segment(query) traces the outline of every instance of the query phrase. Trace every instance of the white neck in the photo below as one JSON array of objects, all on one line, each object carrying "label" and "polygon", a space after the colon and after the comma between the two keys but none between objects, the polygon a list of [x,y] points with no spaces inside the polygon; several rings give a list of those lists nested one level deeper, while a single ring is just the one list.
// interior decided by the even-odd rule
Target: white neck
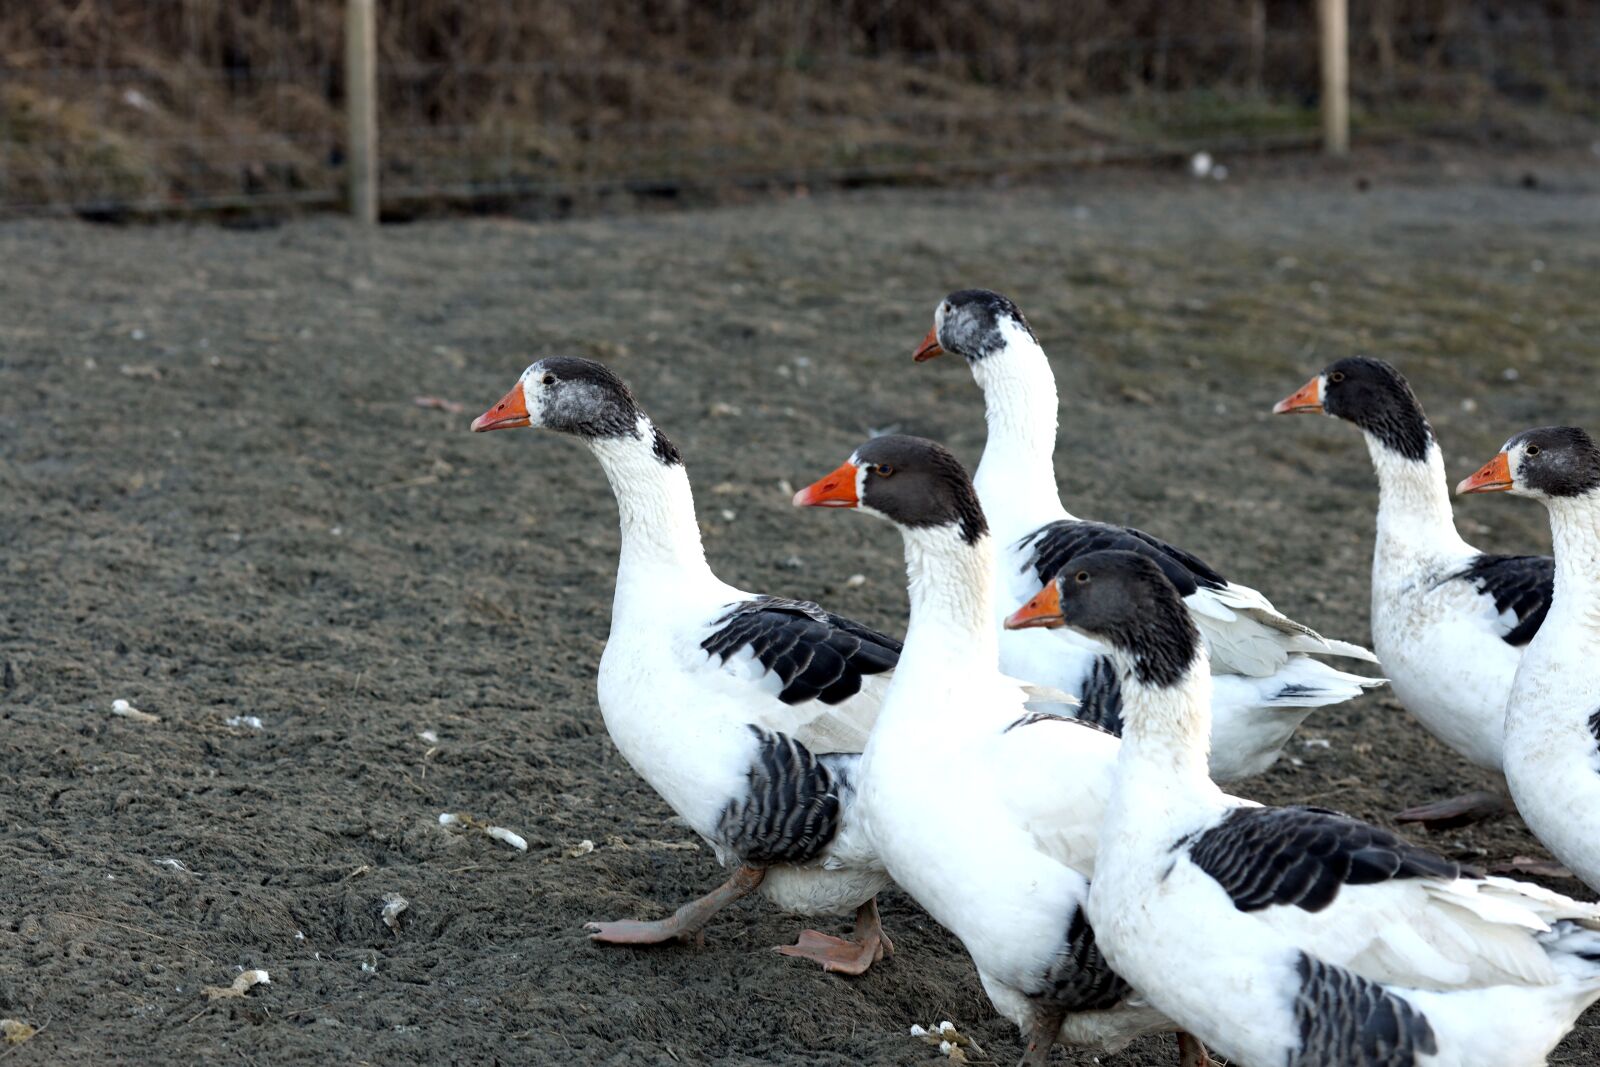
[{"label": "white neck", "polygon": [[639,435],[593,439],[589,446],[601,464],[616,499],[620,515],[621,545],[619,588],[627,572],[642,568],[662,567],[698,571],[710,576],[700,537],[688,475],[682,463],[666,464],[654,452],[653,425],[641,414],[638,424]]},{"label": "white neck", "polygon": [[1554,590],[1550,618],[1540,629],[1540,636],[1547,631],[1561,636],[1563,641],[1578,639],[1584,647],[1593,648],[1600,637],[1600,491],[1573,497],[1545,499],[1550,515],[1555,565]]},{"label": "white neck", "polygon": [[1115,797],[1112,806],[1133,825],[1171,819],[1178,813],[1197,811],[1223,795],[1208,777],[1211,718],[1211,679],[1208,657],[1202,645],[1182,680],[1171,686],[1148,686],[1134,675],[1127,655],[1118,651],[1113,657],[1121,680],[1123,728]]},{"label": "white neck", "polygon": [[930,677],[980,666],[994,672],[998,666],[998,637],[993,618],[993,540],[986,534],[969,546],[954,524],[916,529],[902,527],[908,582],[910,617],[898,672],[915,676],[924,671]]},{"label": "white neck", "polygon": [[1409,572],[1418,566],[1443,561],[1453,561],[1474,551],[1460,536],[1455,527],[1442,454],[1436,442],[1430,442],[1426,457],[1420,461],[1403,457],[1368,432],[1366,440],[1379,483],[1375,571],[1393,569]]},{"label": "white neck", "polygon": [[1006,343],[991,354],[970,364],[973,375],[984,394],[988,438],[973,483],[997,536],[1006,541],[1065,514],[1061,507],[1053,465],[1058,419],[1058,402],[1055,380],[1046,355],[1034,339],[1009,320],[999,327]]}]

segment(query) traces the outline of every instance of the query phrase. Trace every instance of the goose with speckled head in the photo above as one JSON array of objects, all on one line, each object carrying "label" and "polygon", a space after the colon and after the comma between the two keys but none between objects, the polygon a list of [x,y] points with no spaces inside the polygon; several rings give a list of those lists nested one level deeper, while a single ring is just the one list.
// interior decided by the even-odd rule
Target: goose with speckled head
[{"label": "goose with speckled head", "polygon": [[1503,492],[1536,499],[1548,509],[1554,549],[1554,581],[1548,612],[1518,665],[1506,707],[1504,731],[1504,768],[1511,795],[1529,828],[1553,854],[1592,889],[1600,892],[1600,451],[1584,429],[1557,426],[1529,430],[1512,437],[1488,463],[1457,486],[1460,494]]},{"label": "goose with speckled head", "polygon": [[508,394],[471,424],[475,433],[533,426],[577,439],[594,455],[612,488],[620,516],[621,544],[610,630],[597,672],[598,702],[608,733],[623,757],[734,872],[723,885],[662,919],[589,923],[593,940],[634,946],[700,938],[716,911],[755,891],[785,910],[805,915],[857,915],[851,939],[809,930],[779,952],[817,962],[827,970],[859,975],[893,949],[880,927],[876,896],[889,879],[866,841],[856,814],[859,758],[901,654],[899,641],[806,601],[746,592],[717,579],[705,559],[687,471],[678,450],[646,414],[622,379],[600,362],[554,356],[529,365]]},{"label": "goose with speckled head", "polygon": [[1600,992],[1600,909],[1527,883],[1482,876],[1376,826],[1322,808],[1249,806],[1223,794],[1207,775],[1211,680],[1206,646],[1180,591],[1149,556],[1103,549],[1066,561],[1056,577],[1007,620],[1018,629],[1069,628],[1108,656],[1123,687],[1125,725],[1086,912],[1107,963],[1168,1017],[1239,1067],[1534,1067],[1541,1064]]},{"label": "goose with speckled head", "polygon": [[[1150,556],[1179,588],[1211,652],[1214,714],[1210,769],[1216,781],[1232,781],[1264,771],[1275,761],[1297,728],[1316,708],[1348,701],[1383,680],[1338,670],[1315,657],[1329,655],[1371,661],[1376,657],[1364,648],[1326,638],[1285,616],[1259,591],[1228,579],[1200,558],[1138,529],[1077,518],[1062,506],[1054,464],[1058,403],[1055,377],[1037,336],[1015,303],[1003,295],[982,288],[951,292],[935,309],[933,325],[913,356],[920,363],[949,352],[964,359],[983,394],[988,437],[973,481],[994,532],[997,587],[1008,604],[1020,600],[1053,575],[1066,558],[1097,548],[1123,548]],[[1120,694],[1108,663],[1057,632],[1001,632],[999,651],[1006,672],[1079,695],[1084,716],[1114,731],[1121,729]]]},{"label": "goose with speckled head", "polygon": [[[1444,457],[1431,424],[1407,379],[1392,364],[1364,356],[1335,361],[1272,409],[1278,414],[1327,414],[1361,430],[1377,477],[1379,493],[1371,581],[1372,642],[1398,700],[1428,732],[1467,761],[1501,776],[1506,702],[1519,664],[1549,609],[1554,569],[1551,557],[1484,553],[1463,540],[1454,522]],[[1439,830],[1502,814],[1510,809],[1500,781],[1493,787],[1401,811],[1397,818]]]}]

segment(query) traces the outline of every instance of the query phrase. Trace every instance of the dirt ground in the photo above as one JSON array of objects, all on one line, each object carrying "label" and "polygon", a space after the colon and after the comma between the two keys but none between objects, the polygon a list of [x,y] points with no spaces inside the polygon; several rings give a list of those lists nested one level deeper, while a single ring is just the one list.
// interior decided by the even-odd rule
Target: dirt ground
[{"label": "dirt ground", "polygon": [[[1272,419],[1270,405],[1335,356],[1388,355],[1410,375],[1439,429],[1453,478],[1469,473],[1515,430],[1556,421],[1600,426],[1594,375],[1600,355],[1600,160],[1454,160],[1432,156],[1323,170],[1303,164],[1239,166],[1225,183],[1111,170],[1044,188],[842,194],[705,212],[541,224],[505,219],[433,222],[363,234],[330,217],[258,232],[29,222],[0,229],[0,1013],[44,1028],[28,1044],[0,1049],[4,1067],[51,1063],[939,1063],[938,1052],[906,1036],[909,1025],[952,1019],[1002,1064],[1020,1053],[1012,1027],[993,1015],[959,946],[898,893],[884,907],[899,955],[860,980],[836,978],[769,952],[800,925],[756,901],[716,921],[704,948],[597,948],[579,930],[588,918],[654,917],[719,880],[710,857],[611,749],[594,704],[593,674],[606,634],[617,539],[614,504],[594,462],[576,444],[531,433],[472,436],[466,427],[535,357],[565,353],[604,359],[620,371],[688,458],[713,566],[744,587],[810,598],[899,633],[905,610],[898,539],[886,523],[792,509],[784,489],[831,469],[874,428],[936,436],[975,461],[983,440],[980,398],[963,365],[909,361],[942,293],[983,284],[1015,296],[1053,357],[1062,388],[1061,482],[1074,510],[1173,538],[1328,634],[1365,641],[1374,480],[1357,432],[1333,421]],[[1484,783],[1381,694],[1318,714],[1281,765],[1240,791],[1267,801],[1311,800],[1369,817]],[[1526,500],[1470,499],[1457,508],[1466,535],[1485,549],[1547,549],[1544,511]],[[1443,851],[1482,864],[1543,852],[1510,820],[1433,839]],[[528,851],[438,826],[440,812],[463,812],[519,831]],[[1600,1058],[1600,1014],[1592,1013],[1553,1062]],[[1173,1063],[1171,1043],[1151,1040],[1105,1062],[1123,1067]],[[205,999],[244,966],[272,976],[242,999]],[[393,932],[379,918],[386,893],[410,901]],[[460,402],[461,414],[414,406],[418,394]],[[113,717],[119,697],[161,721]]]}]

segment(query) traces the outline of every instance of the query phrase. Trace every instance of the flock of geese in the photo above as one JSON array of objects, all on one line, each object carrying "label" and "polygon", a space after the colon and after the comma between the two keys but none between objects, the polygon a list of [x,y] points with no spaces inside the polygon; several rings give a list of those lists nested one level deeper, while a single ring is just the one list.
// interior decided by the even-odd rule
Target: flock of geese
[{"label": "flock of geese", "polygon": [[1322,636],[1191,554],[1139,530],[1077,517],[1061,504],[1053,468],[1058,396],[1047,357],[1017,306],[996,292],[966,289],[944,298],[914,358],[964,357],[984,396],[989,437],[974,477],[939,443],[904,435],[877,436],[793,499],[797,506],[851,508],[894,522],[903,537],[911,614],[903,643],[806,601],[744,591],[721,581],[707,565],[682,457],[611,369],[586,359],[536,361],[472,430],[538,427],[578,437],[598,458],[621,512],[621,549],[610,635],[598,668],[598,702],[616,748],[733,872],[722,885],[663,919],[589,923],[593,940],[635,946],[696,937],[719,908],[754,892],[799,915],[855,915],[849,939],[809,930],[779,952],[857,975],[894,952],[875,901],[892,880],[964,944],[996,1009],[1022,1030],[1026,1064],[1044,1064],[1054,1043],[1113,1051],[1144,1033],[1175,1032],[1184,1067],[1209,1064],[1208,1048],[1244,1067],[1512,1067],[1540,1064],[1600,992],[1600,905],[1468,868],[1386,830],[1317,806],[1265,807],[1219,788],[1269,768],[1305,717],[1384,681],[1335,668],[1328,659],[1378,662],[1401,702],[1433,735],[1472,762],[1502,773],[1510,795],[1468,796],[1406,814],[1439,826],[1511,805],[1556,858],[1595,891],[1600,885],[1600,454],[1584,431],[1563,426],[1521,432],[1456,492],[1513,492],[1545,503],[1554,531],[1555,558],[1481,554],[1456,533],[1440,447],[1414,393],[1393,366],[1367,357],[1335,361],[1274,410],[1327,413],[1362,430],[1380,483],[1371,613],[1374,651]]}]

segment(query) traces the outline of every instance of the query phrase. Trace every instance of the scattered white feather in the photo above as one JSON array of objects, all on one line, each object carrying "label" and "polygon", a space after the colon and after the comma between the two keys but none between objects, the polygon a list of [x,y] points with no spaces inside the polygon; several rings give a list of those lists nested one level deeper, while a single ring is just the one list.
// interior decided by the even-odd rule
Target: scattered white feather
[{"label": "scattered white feather", "polygon": [[263,969],[242,970],[228,987],[204,986],[201,991],[211,1000],[243,997],[247,991],[257,985],[271,984],[268,972]]},{"label": "scattered white feather", "polygon": [[117,699],[112,702],[111,709],[112,714],[134,722],[147,723],[153,723],[161,721],[160,716],[142,711],[134,707],[126,699]]},{"label": "scattered white feather", "polygon": [[400,914],[409,908],[409,902],[401,895],[392,893],[384,895],[381,916],[383,922],[392,930],[398,932],[400,923],[399,918]]},{"label": "scattered white feather", "polygon": [[520,851],[527,851],[528,846],[526,840],[520,835],[506,828],[495,826],[489,826],[485,831],[487,835],[503,842]]}]

